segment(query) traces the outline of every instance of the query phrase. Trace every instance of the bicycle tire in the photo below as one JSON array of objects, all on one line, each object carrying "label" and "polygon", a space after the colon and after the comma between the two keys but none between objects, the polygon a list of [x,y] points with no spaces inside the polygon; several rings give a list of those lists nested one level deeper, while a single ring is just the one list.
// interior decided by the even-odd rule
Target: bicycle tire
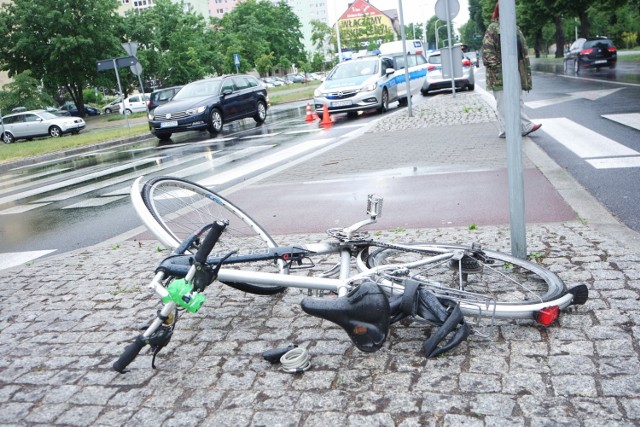
[{"label": "bicycle tire", "polygon": [[[148,211],[159,225],[179,242],[203,226],[217,220],[227,220],[229,223],[214,249],[212,256],[221,255],[236,250],[240,254],[277,246],[275,241],[261,226],[242,210],[223,197],[196,183],[178,178],[161,176],[153,178],[146,182],[141,191],[142,199]],[[279,286],[233,282],[224,282],[225,284],[245,292],[263,295],[270,295],[282,292],[286,288]],[[252,267],[271,272],[288,273],[283,262],[264,261],[266,262],[252,262]]]},{"label": "bicycle tire", "polygon": [[[546,306],[559,305],[564,308],[572,303],[572,296],[566,299],[567,289],[564,283],[557,275],[538,264],[503,253],[482,249],[486,262],[470,257],[462,257],[462,270],[458,261],[448,259],[432,264],[408,269],[399,276],[384,273],[376,274],[375,280],[380,283],[386,283],[397,289],[403,279],[409,277],[418,281],[440,296],[459,301],[464,315],[510,319],[532,319],[540,309]],[[364,259],[359,259],[359,268],[364,271],[384,265],[401,264],[417,261],[423,258],[455,251],[473,251],[469,246],[435,243],[427,244],[389,245],[392,247],[381,247],[363,255]],[[465,286],[461,286],[460,273],[467,275]]]}]

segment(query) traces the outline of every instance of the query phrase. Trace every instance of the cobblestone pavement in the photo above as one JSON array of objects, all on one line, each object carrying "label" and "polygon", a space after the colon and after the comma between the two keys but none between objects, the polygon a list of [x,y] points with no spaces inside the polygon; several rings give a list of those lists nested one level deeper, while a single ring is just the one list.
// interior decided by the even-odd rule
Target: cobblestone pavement
[{"label": "cobblestone pavement", "polygon": [[[546,329],[525,321],[504,321],[484,331],[486,336],[475,335],[449,353],[434,359],[424,359],[419,350],[432,328],[416,321],[395,324],[383,348],[374,354],[357,351],[341,328],[304,314],[298,304],[304,293],[293,288],[275,296],[253,296],[216,283],[207,290],[207,301],[199,313],[182,315],[170,345],[156,359],[157,370],[151,369],[151,356],[143,351],[124,375],[111,370],[112,363],[137,333],[135,327],[153,318],[159,300],[145,288],[158,261],[168,254],[153,241],[127,241],[99,245],[5,270],[0,316],[0,424],[7,425],[318,426],[491,426],[514,425],[628,426],[640,424],[640,325],[640,254],[584,220],[564,223],[527,224],[528,251],[537,253],[541,263],[559,275],[570,287],[584,282],[590,288],[590,301],[574,312],[563,314],[558,323]],[[381,231],[379,240],[481,242],[484,246],[509,252],[510,233],[507,225],[476,228],[442,228]],[[262,359],[262,351],[293,343],[310,350],[312,369],[300,375],[287,374]],[[442,105],[437,114],[478,98],[468,93],[457,97],[433,97],[424,109]],[[392,124],[404,121],[403,127],[421,127],[425,121],[417,118],[410,124],[400,113],[384,118],[373,131],[393,133]],[[292,235],[275,237],[281,243],[321,240],[323,235]],[[319,259],[317,270],[330,264],[330,259]]]}]

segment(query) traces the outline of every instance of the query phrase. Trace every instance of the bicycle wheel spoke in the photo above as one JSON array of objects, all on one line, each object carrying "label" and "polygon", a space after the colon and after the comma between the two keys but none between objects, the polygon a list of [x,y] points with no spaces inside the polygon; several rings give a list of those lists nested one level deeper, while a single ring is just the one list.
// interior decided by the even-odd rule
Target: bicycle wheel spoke
[{"label": "bicycle wheel spoke", "polygon": [[[404,266],[396,270],[384,268],[379,276],[384,280],[400,285],[404,279],[409,278],[418,281],[438,295],[458,300],[468,305],[468,311],[490,316],[492,311],[511,310],[505,307],[523,306],[523,312],[533,305],[559,298],[566,290],[563,282],[554,274],[536,264],[507,255],[489,251],[485,252],[453,245],[390,245],[372,252],[367,259],[368,268],[398,265]],[[452,252],[450,259],[442,260],[442,254]],[[489,307],[474,310],[472,306]],[[407,264],[415,267],[406,268]]]}]

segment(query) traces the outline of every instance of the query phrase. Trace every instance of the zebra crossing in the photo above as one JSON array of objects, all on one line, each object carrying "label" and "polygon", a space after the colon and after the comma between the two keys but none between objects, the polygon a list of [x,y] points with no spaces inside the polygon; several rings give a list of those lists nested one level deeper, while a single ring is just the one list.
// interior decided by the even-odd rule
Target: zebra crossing
[{"label": "zebra crossing", "polygon": [[[542,129],[555,140],[592,166],[597,169],[608,169],[640,167],[640,152],[639,152],[566,118],[536,119],[536,121],[543,125]],[[640,130],[640,114],[637,114],[637,122],[627,117],[622,119],[631,127]],[[608,119],[619,122],[614,115],[609,115]]]},{"label": "zebra crossing", "polygon": [[[156,147],[151,155],[137,159],[108,166],[100,164],[77,171],[66,168],[26,175],[18,173],[17,169],[0,177],[0,217],[23,214],[57,203],[62,205],[54,208],[66,211],[95,207],[103,207],[128,197],[131,182],[140,175],[162,174],[183,178],[188,178],[209,171],[222,171],[198,183],[209,187],[223,185],[287,162],[292,163],[311,152],[334,145],[338,139],[316,137],[316,129],[303,130],[294,129],[288,132],[277,132],[249,137],[218,138],[186,144],[177,144],[166,147]],[[56,251],[52,249],[18,252],[2,252],[0,243],[0,270],[23,264]],[[255,139],[257,144],[228,150],[201,150],[195,153],[178,156],[170,156],[168,151],[187,146],[191,149],[232,140],[242,140]],[[277,144],[268,141],[282,134],[298,135],[308,133],[311,139],[274,151]],[[144,156],[147,149],[136,148],[129,151]],[[357,133],[361,126],[347,132]],[[340,136],[340,140],[347,138],[349,134]]]}]

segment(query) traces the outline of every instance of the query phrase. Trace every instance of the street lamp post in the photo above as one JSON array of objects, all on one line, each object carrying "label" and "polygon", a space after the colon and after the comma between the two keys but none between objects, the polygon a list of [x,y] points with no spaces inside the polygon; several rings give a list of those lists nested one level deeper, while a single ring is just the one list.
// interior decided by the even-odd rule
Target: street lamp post
[{"label": "street lamp post", "polygon": [[439,49],[439,41],[438,33],[440,28],[444,28],[448,26],[447,25],[445,22],[445,24],[440,26],[436,26],[436,32],[435,30],[436,36],[436,49]]}]

